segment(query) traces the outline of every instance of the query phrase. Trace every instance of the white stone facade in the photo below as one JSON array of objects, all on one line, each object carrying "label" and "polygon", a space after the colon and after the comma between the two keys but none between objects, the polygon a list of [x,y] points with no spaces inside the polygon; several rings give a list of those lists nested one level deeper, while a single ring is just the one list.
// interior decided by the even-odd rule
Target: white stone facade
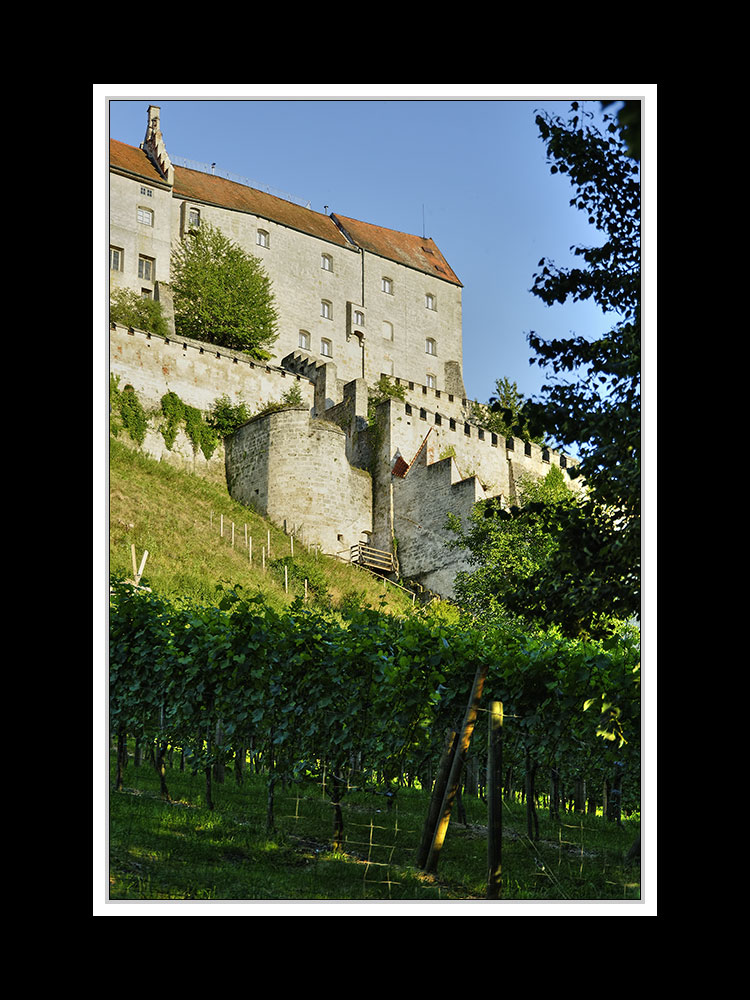
[{"label": "white stone facade", "polygon": [[[110,368],[157,414],[162,395],[170,390],[205,413],[222,394],[256,414],[270,403],[277,403],[294,383],[301,389],[302,406],[256,416],[227,441],[222,455],[230,494],[324,551],[344,557],[350,546],[363,541],[397,555],[401,573],[450,598],[456,571],[467,568],[460,552],[448,548],[447,513],[467,517],[476,501],[494,495],[514,501],[520,476],[543,477],[553,464],[570,469],[570,459],[517,439],[502,439],[474,423],[462,380],[461,284],[433,241],[332,214],[326,216],[225,179],[172,165],[161,133],[158,108],[151,106],[142,147],[111,142],[110,241],[112,282],[158,298],[170,318],[169,267],[171,248],[191,226],[209,223],[262,261],[273,285],[280,320],[274,358],[266,365],[237,352],[174,336],[162,338],[110,324]],[[383,373],[399,383],[406,398],[382,402],[373,422],[367,395]],[[174,461],[153,431],[146,443],[156,457]]]}]

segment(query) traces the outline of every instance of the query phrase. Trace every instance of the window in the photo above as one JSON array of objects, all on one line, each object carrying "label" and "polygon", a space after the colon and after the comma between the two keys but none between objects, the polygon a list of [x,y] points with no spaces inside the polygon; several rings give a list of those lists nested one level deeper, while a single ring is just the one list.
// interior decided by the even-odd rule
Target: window
[{"label": "window", "polygon": [[141,297],[145,299],[153,299],[153,293],[151,289],[145,288],[141,288]]},{"label": "window", "polygon": [[123,271],[123,252],[120,248],[114,247],[110,247],[110,269],[116,271]]},{"label": "window", "polygon": [[200,211],[196,208],[190,208],[188,214],[188,224],[189,228],[200,228]]},{"label": "window", "polygon": [[354,324],[359,326],[363,326],[365,321],[363,312],[355,309],[353,316],[353,320]]},{"label": "window", "polygon": [[265,247],[270,247],[270,237],[268,232],[263,230],[258,230],[256,240],[257,245]]},{"label": "window", "polygon": [[384,339],[392,341],[394,340],[394,329],[393,324],[387,321],[383,321],[382,326],[382,334]]},{"label": "window", "polygon": [[140,193],[142,196],[151,197],[153,196],[153,190],[147,187],[142,185],[140,188]]},{"label": "window", "polygon": [[321,354],[326,357],[332,357],[332,342],[325,338],[321,340]]},{"label": "window", "polygon": [[149,257],[139,256],[138,263],[138,277],[144,280],[150,281],[154,281],[155,267],[155,261]]},{"label": "window", "polygon": [[427,338],[425,342],[425,352],[430,355],[436,356],[437,354],[436,344],[435,340],[431,338]]},{"label": "window", "polygon": [[381,290],[388,294],[393,294],[393,284],[392,279],[386,277],[382,277],[381,282]]},{"label": "window", "polygon": [[328,271],[333,271],[333,264],[331,256],[327,254],[321,254],[321,268]]},{"label": "window", "polygon": [[430,388],[436,388],[436,377],[432,374],[426,374],[426,386]]},{"label": "window", "polygon": [[299,347],[304,350],[310,350],[310,336],[309,332],[300,329],[299,334]]},{"label": "window", "polygon": [[154,218],[154,214],[152,210],[138,206],[137,213],[137,218],[139,223],[153,227]]},{"label": "window", "polygon": [[321,317],[328,319],[332,319],[332,302],[325,300],[321,300]]},{"label": "window", "polygon": [[430,293],[426,293],[425,298],[425,304],[426,308],[432,310],[436,310],[436,300],[434,295]]}]

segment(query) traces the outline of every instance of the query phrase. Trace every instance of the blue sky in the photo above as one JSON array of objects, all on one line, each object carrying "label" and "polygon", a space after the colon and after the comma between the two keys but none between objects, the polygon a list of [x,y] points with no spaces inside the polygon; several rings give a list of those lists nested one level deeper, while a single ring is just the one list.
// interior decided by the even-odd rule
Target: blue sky
[{"label": "blue sky", "polygon": [[537,394],[547,375],[537,365],[531,366],[526,334],[532,330],[544,337],[599,336],[613,322],[590,303],[548,307],[529,292],[538,261],[544,256],[562,264],[572,261],[570,245],[600,243],[601,237],[569,203],[573,191],[562,174],[551,175],[534,120],[537,108],[564,115],[572,99],[587,99],[586,108],[598,113],[600,97],[613,99],[644,95],[651,85],[529,87],[522,92],[498,85],[472,88],[473,94],[452,85],[411,88],[366,87],[358,91],[330,85],[269,85],[264,93],[252,84],[241,90],[198,85],[96,85],[95,113],[103,114],[105,135],[138,146],[145,134],[148,103],[160,105],[162,130],[169,154],[225,170],[276,193],[309,203],[313,210],[334,212],[401,231],[432,236],[463,283],[464,378],[468,396],[485,401],[494,391],[495,380],[507,375],[527,398]]}]

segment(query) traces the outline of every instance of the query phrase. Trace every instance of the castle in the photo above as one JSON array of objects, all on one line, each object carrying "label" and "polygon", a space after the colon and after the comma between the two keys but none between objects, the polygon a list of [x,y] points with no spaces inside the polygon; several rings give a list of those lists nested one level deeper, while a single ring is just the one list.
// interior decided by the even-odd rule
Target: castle
[{"label": "castle", "polygon": [[[110,369],[156,411],[165,392],[173,391],[186,403],[206,412],[220,395],[246,404],[253,413],[278,400],[295,384],[303,403],[254,417],[224,443],[223,454],[212,459],[214,474],[225,475],[230,494],[322,551],[407,577],[444,596],[452,597],[455,574],[467,566],[460,551],[449,549],[448,512],[466,519],[477,500],[496,495],[513,501],[519,476],[544,476],[552,463],[570,469],[570,458],[516,438],[503,439],[478,425],[462,379],[462,284],[433,240],[333,214],[327,215],[215,174],[172,164],[161,132],[159,107],[148,107],[146,135],[139,147],[110,139],[110,283],[159,300],[173,332],[174,324],[170,285],[170,251],[189,229],[208,223],[261,261],[272,283],[279,320],[275,353],[268,362],[255,361],[245,354],[173,335],[162,337],[110,323]],[[370,392],[383,374],[402,389],[403,398],[388,398],[369,413]],[[157,457],[179,462],[180,449],[169,451],[155,428],[143,446]]]}]

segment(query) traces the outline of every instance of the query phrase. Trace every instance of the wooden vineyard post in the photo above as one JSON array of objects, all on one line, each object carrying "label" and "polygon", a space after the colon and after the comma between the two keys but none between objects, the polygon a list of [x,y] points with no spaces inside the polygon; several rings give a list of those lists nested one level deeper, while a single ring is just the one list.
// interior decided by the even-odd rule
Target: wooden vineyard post
[{"label": "wooden vineyard post", "polygon": [[455,731],[451,731],[448,736],[440,760],[437,775],[432,793],[429,809],[416,859],[417,868],[423,869],[432,843],[448,781],[450,770],[455,754],[457,735]]},{"label": "wooden vineyard post", "polygon": [[437,870],[439,855],[446,835],[453,803],[457,793],[462,771],[476,721],[483,688],[488,672],[488,663],[481,663],[476,672],[468,705],[466,709],[461,732],[451,768],[438,822],[424,869],[427,872],[434,874]]},{"label": "wooden vineyard post", "polygon": [[492,701],[490,709],[488,736],[487,786],[488,823],[488,864],[487,899],[500,899],[502,888],[501,872],[502,852],[502,742],[503,708],[502,702]]}]

